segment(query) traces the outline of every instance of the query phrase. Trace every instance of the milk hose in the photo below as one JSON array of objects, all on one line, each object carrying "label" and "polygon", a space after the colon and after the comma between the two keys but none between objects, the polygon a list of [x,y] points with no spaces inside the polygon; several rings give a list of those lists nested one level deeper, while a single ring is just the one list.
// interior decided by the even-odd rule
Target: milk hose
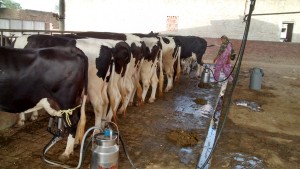
[{"label": "milk hose", "polygon": [[119,132],[119,137],[124,151],[126,156],[130,163],[132,167],[132,168],[137,169],[134,165],[129,155],[125,144],[121,135],[120,134]]},{"label": "milk hose", "polygon": [[[95,129],[101,130],[101,128],[99,127],[94,126],[94,127],[89,128],[85,133],[83,137],[82,144],[80,148],[80,155],[79,162],[76,168],[73,169],[78,169],[82,166],[84,157],[83,156],[83,152],[84,154],[85,155],[87,148],[91,142],[91,139],[89,140],[87,145],[84,150],[84,143],[87,136],[89,132]],[[74,168],[69,168],[72,169]]]},{"label": "milk hose", "polygon": [[235,63],[229,75],[224,79],[219,81],[219,80],[215,78],[213,70],[210,68],[206,68],[204,69],[209,69],[209,70],[212,74],[214,78],[215,81],[218,82],[223,82],[227,80],[232,74],[235,69],[235,68],[240,56],[240,52],[239,50],[238,57],[236,59]]},{"label": "milk hose", "polygon": [[[97,127],[92,127],[88,129],[85,133],[83,137],[82,144],[80,148],[80,155],[79,162],[77,166],[78,167],[73,167],[63,164],[62,164],[59,162],[54,161],[50,161],[46,159],[44,159],[47,163],[52,165],[64,168],[73,169],[78,169],[82,166],[83,158],[84,160],[83,153],[85,154],[88,146],[89,146],[89,145],[91,141],[91,140],[88,141],[88,145],[87,145],[84,150],[83,147],[84,149],[84,143],[88,134],[91,130],[97,129],[101,130],[101,128]],[[51,145],[48,149],[48,145],[46,146],[47,148],[46,153],[50,147],[58,141],[54,140],[58,137],[54,137],[48,144],[52,144]]]}]

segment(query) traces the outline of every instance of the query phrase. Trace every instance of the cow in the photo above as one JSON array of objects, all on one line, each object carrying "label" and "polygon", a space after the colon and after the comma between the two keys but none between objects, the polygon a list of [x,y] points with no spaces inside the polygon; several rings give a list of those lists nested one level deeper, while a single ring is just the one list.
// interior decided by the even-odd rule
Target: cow
[{"label": "cow", "polygon": [[[95,126],[101,126],[101,119],[106,118],[109,122],[113,116],[116,122],[116,113],[122,98],[121,99],[122,90],[126,84],[125,76],[128,71],[127,69],[131,59],[131,53],[130,46],[126,42],[118,40],[104,40],[92,38],[85,39],[80,39],[76,40],[76,46],[84,51],[84,53],[88,56],[89,60],[89,80],[90,78],[89,85],[90,89],[88,95],[93,105],[96,116]],[[108,103],[110,107],[108,114],[106,116]],[[102,107],[102,111],[98,111],[96,110]],[[102,103],[99,99],[102,95]],[[102,89],[98,91],[99,85]],[[99,51],[99,47],[100,45],[100,54]],[[99,107],[102,104],[104,106]]]},{"label": "cow", "polygon": [[[102,39],[102,41],[109,41],[113,40],[120,41],[124,41],[130,45],[131,56],[129,61],[131,62],[127,63],[126,62],[126,67],[124,73],[119,79],[114,81],[119,81],[116,84],[118,83],[118,91],[119,89],[121,95],[122,105],[118,111],[120,113],[126,114],[126,109],[131,97],[134,93],[136,78],[137,78],[136,74],[139,72],[140,66],[144,59],[143,57],[144,55],[143,51],[144,53],[145,43],[141,42],[139,37],[135,36],[129,35],[124,36],[124,34],[111,34],[111,38],[110,37],[106,35],[110,35],[109,33],[101,33],[87,32],[84,32],[80,33],[76,34],[78,35],[70,34],[61,35],[64,37],[79,39],[88,37],[89,38],[93,38]],[[110,116],[113,113],[115,118],[116,116],[116,110],[118,106],[117,106],[113,109],[110,109],[114,112],[109,112]],[[117,99],[116,104],[116,105],[120,104],[118,100]],[[141,93],[137,95],[141,97]],[[107,118],[110,119],[109,115]]]},{"label": "cow", "polygon": [[206,50],[207,46],[207,42],[205,39],[195,36],[182,36],[176,35],[178,36],[172,35],[168,35],[169,37],[173,37],[177,45],[179,45],[181,48],[180,56],[182,68],[185,73],[189,74],[191,69],[191,64],[196,61],[197,63],[197,67],[196,76],[199,77],[200,77],[201,69],[201,65],[203,65],[203,63],[202,58]]},{"label": "cow", "polygon": [[[130,60],[130,49],[127,43],[123,41],[117,40],[103,40],[92,38],[88,38],[76,36],[61,36],[39,35],[32,35],[28,36],[23,36],[18,38],[15,44],[15,47],[24,48],[29,48],[55,46],[63,46],[70,45],[75,46],[82,50],[88,57],[89,61],[89,71],[88,75],[89,77],[88,96],[93,106],[95,115],[95,125],[101,127],[101,119],[111,120],[112,114],[115,115],[116,110],[119,104],[121,99],[119,87],[122,82],[120,79],[121,77],[125,76],[128,64]],[[110,105],[109,114],[106,116],[109,104]],[[82,131],[78,133],[84,133]]]},{"label": "cow", "polygon": [[[65,46],[68,44],[73,45],[71,44],[75,44],[75,42],[73,39],[67,38],[62,38],[59,40],[56,39],[58,38],[49,38],[53,36],[45,35],[25,35],[18,37],[13,43],[13,47],[16,48],[41,48],[48,47],[61,46]],[[25,114],[30,113],[31,113],[31,111],[26,111],[20,113],[17,123],[18,126],[23,126],[25,123]],[[32,121],[36,120],[38,117],[38,111],[36,110],[35,109],[32,113],[31,118]]]},{"label": "cow", "polygon": [[[179,81],[180,73],[180,68],[181,70],[180,63],[180,56],[181,48],[178,43],[176,44],[174,37],[170,37],[164,36],[166,37],[161,36],[157,36],[159,37],[162,44],[162,65],[163,69],[167,76],[167,85],[164,91],[167,92],[173,87],[173,79],[175,79],[175,81]],[[177,70],[176,75],[174,69],[176,69]],[[174,65],[175,67],[175,68],[173,67]]]},{"label": "cow", "polygon": [[[134,33],[134,35],[138,36],[145,42],[146,46],[145,58],[143,63],[141,67],[140,76],[143,85],[143,89],[142,98],[144,102],[147,93],[150,86],[151,84],[152,90],[151,95],[148,101],[149,103],[153,103],[156,98],[155,96],[156,94],[157,86],[159,83],[159,96],[162,96],[163,77],[162,62],[162,45],[159,38],[157,36],[149,35],[151,34],[146,34]],[[158,66],[160,66],[159,71],[159,78],[158,80],[157,71]]]},{"label": "cow", "polygon": [[[110,32],[78,32],[80,33],[75,33],[80,36],[96,38],[103,39],[107,39],[122,40],[130,44],[132,53],[133,59],[131,59],[131,63],[128,65],[132,65],[128,68],[129,71],[127,75],[132,78],[132,83],[128,81],[127,86],[131,84],[133,84],[133,90],[131,94],[129,105],[132,105],[135,92],[137,92],[138,104],[139,105],[141,105],[143,101],[144,102],[147,91],[145,87],[144,86],[143,90],[140,84],[140,78],[144,78],[144,74],[140,74],[145,58],[149,53],[150,52],[146,53],[147,49],[149,52],[149,47],[146,46],[144,41],[138,36],[131,34],[116,33]],[[122,111],[125,115],[126,108],[128,104],[127,96],[126,99],[123,99],[123,103],[118,112],[121,113]],[[154,99],[150,99],[150,102],[154,102],[155,96]],[[148,82],[150,82],[150,77],[148,77]],[[150,59],[149,55],[147,58]]]},{"label": "cow", "polygon": [[[34,49],[19,49],[0,47],[0,86],[1,90],[0,95],[0,111],[14,113],[37,110],[43,108],[52,116],[62,116],[69,132],[68,140],[65,151],[58,157],[62,160],[68,158],[73,151],[75,136],[79,120],[82,122],[80,113],[84,114],[85,108],[85,101],[87,96],[88,68],[88,60],[85,54],[77,48],[73,47],[62,47]],[[84,93],[83,100],[81,104],[82,93]],[[79,113],[79,107],[82,108]],[[78,127],[81,127],[80,123]]]}]

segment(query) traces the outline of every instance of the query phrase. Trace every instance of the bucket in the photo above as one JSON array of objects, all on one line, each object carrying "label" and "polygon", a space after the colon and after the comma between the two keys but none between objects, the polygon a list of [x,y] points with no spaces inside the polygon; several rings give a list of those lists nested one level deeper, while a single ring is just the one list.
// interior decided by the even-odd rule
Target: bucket
[{"label": "bucket", "polygon": [[250,71],[251,75],[250,76],[250,81],[249,88],[255,90],[259,90],[261,89],[262,79],[263,75],[264,77],[264,73],[262,69],[260,68],[252,68]]},{"label": "bucket", "polygon": [[95,136],[95,141],[96,143],[93,150],[92,149],[91,162],[91,169],[117,169],[118,167],[119,153],[118,136],[119,138],[118,133],[113,132],[110,128],[110,130],[105,130],[104,133],[100,133],[96,135]]},{"label": "bucket", "polygon": [[202,73],[201,78],[201,82],[204,83],[209,83],[210,78],[210,74],[208,66],[206,65]]}]

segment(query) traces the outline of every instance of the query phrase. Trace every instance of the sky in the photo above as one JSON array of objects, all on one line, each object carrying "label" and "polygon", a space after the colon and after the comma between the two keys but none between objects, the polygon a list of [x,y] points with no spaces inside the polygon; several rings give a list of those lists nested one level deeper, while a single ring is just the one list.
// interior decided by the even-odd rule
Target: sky
[{"label": "sky", "polygon": [[22,9],[28,9],[41,11],[50,12],[56,12],[56,13],[59,11],[55,11],[55,6],[58,5],[59,1],[60,0],[11,0],[18,3],[21,5]]}]

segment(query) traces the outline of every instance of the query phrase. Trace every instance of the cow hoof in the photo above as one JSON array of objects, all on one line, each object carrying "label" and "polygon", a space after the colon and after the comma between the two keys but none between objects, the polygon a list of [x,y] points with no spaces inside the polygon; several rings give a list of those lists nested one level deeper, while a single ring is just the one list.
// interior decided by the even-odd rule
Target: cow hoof
[{"label": "cow hoof", "polygon": [[171,88],[172,87],[167,87],[165,90],[165,92],[169,92],[169,91]]},{"label": "cow hoof", "polygon": [[129,106],[133,106],[133,102],[129,102],[128,105]]},{"label": "cow hoof", "polygon": [[24,120],[19,120],[17,123],[16,127],[19,127],[24,126],[25,122]]},{"label": "cow hoof", "polygon": [[155,100],[156,99],[150,98],[148,102],[151,103],[153,103]]},{"label": "cow hoof", "polygon": [[144,103],[144,101],[140,100],[136,103],[136,105],[137,107],[142,106]]},{"label": "cow hoof", "polygon": [[59,159],[61,162],[65,162],[69,159],[69,155],[67,155],[63,153],[63,155],[62,153],[59,157]]},{"label": "cow hoof", "polygon": [[123,110],[119,109],[117,112],[117,114],[123,114]]},{"label": "cow hoof", "polygon": [[37,120],[38,116],[39,115],[32,115],[31,118],[32,122],[33,121]]}]

